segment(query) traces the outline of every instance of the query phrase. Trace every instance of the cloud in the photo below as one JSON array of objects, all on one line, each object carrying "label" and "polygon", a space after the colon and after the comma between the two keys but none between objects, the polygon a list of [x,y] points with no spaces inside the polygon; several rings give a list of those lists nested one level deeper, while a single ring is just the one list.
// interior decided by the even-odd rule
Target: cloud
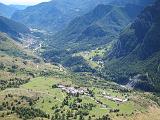
[{"label": "cloud", "polygon": [[31,5],[38,4],[38,3],[50,1],[51,0],[0,0],[1,3],[8,4],[16,4],[20,5],[18,4],[25,5]]}]

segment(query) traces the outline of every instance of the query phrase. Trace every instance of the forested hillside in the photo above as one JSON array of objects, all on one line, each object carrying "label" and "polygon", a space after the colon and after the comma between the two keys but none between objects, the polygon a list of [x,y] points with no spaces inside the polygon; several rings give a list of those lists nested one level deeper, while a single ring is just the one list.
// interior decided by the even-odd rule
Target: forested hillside
[{"label": "forested hillside", "polygon": [[136,87],[141,88],[147,90],[155,90],[155,89],[159,91],[159,58],[160,48],[159,50],[160,43],[159,39],[160,33],[159,35],[160,16],[159,12],[160,10],[160,6],[159,8],[160,2],[158,1],[152,6],[150,6],[146,8],[145,9],[136,19],[132,24],[121,32],[120,36],[118,41],[113,48],[113,49],[110,54],[106,56],[106,71],[107,69],[110,75],[111,72],[111,76],[116,77],[116,80],[120,83],[127,82],[128,79],[129,81],[129,77],[133,77],[135,75],[140,74],[145,77],[140,78],[140,81],[138,81]]},{"label": "forested hillside", "polygon": [[59,46],[64,46],[69,48],[78,49],[89,49],[95,46],[98,47],[98,45],[102,45],[110,42],[115,36],[115,39],[117,34],[127,25],[133,20],[135,19],[135,18],[143,8],[140,6],[132,5],[128,5],[124,7],[120,7],[109,5],[105,5],[101,4],[103,5],[99,5],[93,10],[83,16],[75,18],[75,19],[70,22],[67,28],[53,36],[53,39],[51,39],[52,45]]},{"label": "forested hillside", "polygon": [[16,10],[17,9],[3,4],[1,2],[0,4],[0,16],[8,17],[8,18],[12,16],[12,15]]},{"label": "forested hillside", "polygon": [[30,32],[29,28],[28,28],[24,25],[20,23],[18,23],[14,21],[9,19],[2,16],[0,16],[0,32],[2,32],[6,33],[12,37],[15,38],[20,37],[20,34],[29,34]]}]

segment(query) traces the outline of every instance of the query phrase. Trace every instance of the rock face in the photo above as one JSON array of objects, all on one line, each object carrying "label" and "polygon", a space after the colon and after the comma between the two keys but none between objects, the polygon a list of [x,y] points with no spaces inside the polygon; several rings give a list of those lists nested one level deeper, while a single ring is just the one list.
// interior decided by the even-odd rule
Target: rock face
[{"label": "rock face", "polygon": [[142,81],[138,83],[138,87],[148,90],[152,90],[157,89],[155,90],[160,90],[159,83],[160,83],[159,74],[160,72],[158,68],[159,68],[160,54],[160,7],[160,1],[158,0],[154,5],[146,7],[144,11],[142,11],[142,12],[130,26],[123,30],[123,31],[120,35],[119,39],[113,48],[111,52],[107,57],[106,67],[106,71],[116,69],[115,67],[119,67],[115,70],[113,71],[118,73],[117,81],[120,82],[125,81],[129,76],[139,74],[139,73],[143,74],[143,75],[147,73],[148,75],[146,79],[146,77],[142,79]]}]

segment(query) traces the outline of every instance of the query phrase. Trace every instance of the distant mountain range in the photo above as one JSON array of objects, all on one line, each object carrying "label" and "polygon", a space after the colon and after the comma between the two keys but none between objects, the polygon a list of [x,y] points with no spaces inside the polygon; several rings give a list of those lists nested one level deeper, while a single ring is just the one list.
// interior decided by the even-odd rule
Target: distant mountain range
[{"label": "distant mountain range", "polygon": [[17,9],[10,6],[8,6],[4,4],[0,3],[0,16],[2,16],[10,18],[12,15],[16,10]]},{"label": "distant mountain range", "polygon": [[132,21],[133,21],[143,8],[143,7],[135,5],[127,5],[123,7],[121,7],[110,5],[106,5],[100,4],[102,5],[99,5],[94,9],[88,13],[82,16],[76,18],[70,22],[68,26],[64,30],[59,32],[53,36],[51,40],[52,44],[50,45],[61,46],[65,46],[69,48],[78,49],[78,48],[89,49],[95,46],[97,47],[100,45],[102,45],[112,41],[114,35],[115,38],[121,30],[125,27]]},{"label": "distant mountain range", "polygon": [[15,11],[18,10],[22,10],[26,8],[28,6],[20,5],[7,5],[0,3],[0,16],[4,16],[5,17],[10,18]]},{"label": "distant mountain range", "polygon": [[17,21],[22,22],[27,25],[31,27],[48,30],[54,32],[58,31],[64,28],[69,22],[71,20],[76,17],[84,14],[92,9],[101,3],[107,3],[111,0],[107,1],[109,0],[53,0],[53,1],[42,3],[39,4],[34,6],[28,7],[27,9],[20,11],[15,12],[12,17],[12,19]]},{"label": "distant mountain range", "polygon": [[152,6],[147,7],[139,16],[138,16],[134,22],[121,32],[120,36],[117,42],[114,46],[112,51],[110,53],[106,58],[106,68],[105,66],[106,75],[109,76],[115,80],[120,83],[126,83],[129,78],[134,76],[137,75],[141,75],[140,79],[137,83],[136,81],[135,87],[145,90],[154,91],[154,90],[159,91],[160,91],[160,68],[159,70],[160,62],[160,31],[160,1],[158,1]]},{"label": "distant mountain range", "polygon": [[41,29],[46,29],[44,30],[50,31],[54,33],[63,29],[67,26],[70,21],[76,17],[83,15],[95,8],[97,5],[102,4],[111,4],[115,5],[115,4],[119,5],[118,3],[123,6],[127,4],[132,4],[145,6],[145,5],[150,3],[153,0],[134,0],[125,2],[125,0],[120,0],[116,1],[112,0],[51,0],[53,1],[41,3],[37,5],[29,7],[27,9],[19,11],[17,11],[12,15],[12,19],[18,21],[18,22],[22,22],[30,27]]},{"label": "distant mountain range", "polygon": [[12,5],[7,5],[9,6],[16,9],[17,10],[23,10],[27,8],[28,7],[30,6],[24,5],[18,5],[10,4]]}]

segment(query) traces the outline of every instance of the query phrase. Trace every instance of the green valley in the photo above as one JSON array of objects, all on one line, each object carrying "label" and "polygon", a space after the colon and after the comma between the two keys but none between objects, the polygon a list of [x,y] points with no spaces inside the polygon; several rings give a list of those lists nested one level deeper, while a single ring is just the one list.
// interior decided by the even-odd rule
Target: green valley
[{"label": "green valley", "polygon": [[[156,104],[150,98],[155,96],[151,94],[143,94],[144,99],[139,101],[138,97],[142,97],[142,93],[128,90],[119,85],[114,83],[108,82],[106,80],[88,75],[75,74],[65,69],[63,69],[58,66],[43,62],[40,58],[36,58],[36,56],[28,50],[25,49],[20,45],[13,41],[8,37],[2,34],[1,33],[1,38],[4,38],[1,42],[1,68],[0,72],[1,86],[0,96],[1,94],[0,111],[0,119],[41,119],[39,118],[51,119],[100,119],[103,117],[106,119],[110,119],[115,118],[118,116],[124,117],[126,119],[131,118],[137,114],[141,114],[147,112],[148,107],[153,106],[153,104],[156,108]],[[81,94],[73,95],[64,91],[61,88],[53,87],[57,85],[62,85],[70,87],[74,90],[80,87],[87,90],[87,94]],[[98,53],[99,55],[103,55],[104,50],[91,51],[90,55],[91,57]],[[4,44],[13,44],[8,48],[4,48]],[[24,111],[29,111],[27,112],[24,115]],[[121,101],[127,99],[127,100],[123,102]],[[22,55],[25,54],[25,56]]]},{"label": "green valley", "polygon": [[45,1],[45,0],[33,2],[25,0],[23,1],[11,1],[0,3],[0,35],[0,120],[160,120],[160,28],[160,0],[55,0]]}]

